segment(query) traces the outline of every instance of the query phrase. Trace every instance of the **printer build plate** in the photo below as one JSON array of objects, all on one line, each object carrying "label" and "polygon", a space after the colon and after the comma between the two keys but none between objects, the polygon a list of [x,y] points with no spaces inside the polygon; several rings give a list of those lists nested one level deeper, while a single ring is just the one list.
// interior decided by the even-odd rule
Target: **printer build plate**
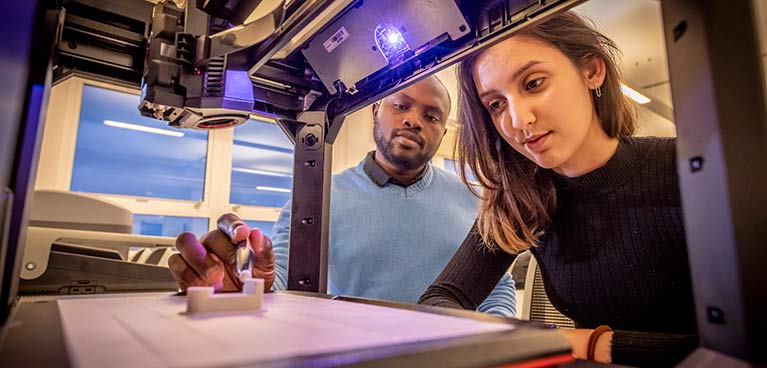
[{"label": "printer build plate", "polygon": [[[543,366],[572,361],[569,345],[556,330],[544,328],[537,324],[483,315],[479,313],[413,305],[335,300],[318,294],[313,296],[286,292],[264,294],[263,310],[256,312],[228,312],[201,316],[184,314],[185,296],[161,293],[31,298],[20,303],[19,311],[0,353],[0,363],[42,365],[55,362],[58,367],[65,361],[77,367],[109,366],[231,366],[254,365],[270,367],[297,366],[439,366],[443,367],[488,366],[525,362]],[[53,346],[47,353],[25,356],[23,351],[34,352],[30,345],[37,346],[35,334],[61,337],[67,356],[61,356],[62,350]],[[47,305],[46,314],[60,315],[59,325],[37,326],[40,330],[35,332],[31,315],[24,313],[24,309],[40,309]],[[9,346],[17,351],[8,352]]]}]

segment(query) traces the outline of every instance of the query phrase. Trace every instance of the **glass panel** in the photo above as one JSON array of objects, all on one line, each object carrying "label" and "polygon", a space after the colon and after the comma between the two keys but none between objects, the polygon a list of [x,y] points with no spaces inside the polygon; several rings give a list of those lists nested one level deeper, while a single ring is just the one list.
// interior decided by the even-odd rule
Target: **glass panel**
[{"label": "glass panel", "polygon": [[207,131],[179,130],[165,126],[165,122],[141,116],[138,110],[139,96],[86,85],[83,92],[71,187],[71,191],[78,191],[199,201],[203,199],[207,146]]},{"label": "glass panel", "polygon": [[274,222],[264,221],[247,220],[243,221],[250,227],[252,228],[256,227],[260,229],[264,235],[271,238],[272,237]]},{"label": "glass panel", "polygon": [[289,200],[292,187],[293,145],[288,138],[276,124],[251,120],[245,124],[235,127],[232,154],[232,170],[230,202],[234,204],[252,205],[274,207],[281,207]]},{"label": "glass panel", "polygon": [[134,214],[133,233],[142,235],[165,236],[175,237],[184,232],[191,232],[199,237],[208,232],[208,226],[209,220],[206,218],[169,216]]}]

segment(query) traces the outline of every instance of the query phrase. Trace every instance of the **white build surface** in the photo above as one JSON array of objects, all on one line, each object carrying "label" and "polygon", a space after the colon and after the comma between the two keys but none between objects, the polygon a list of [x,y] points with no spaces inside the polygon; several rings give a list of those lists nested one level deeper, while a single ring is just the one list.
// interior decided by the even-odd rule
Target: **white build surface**
[{"label": "white build surface", "polygon": [[210,367],[251,365],[293,357],[329,353],[335,353],[358,349],[494,332],[513,329],[512,325],[479,321],[421,312],[357,303],[279,293],[268,293],[263,296],[262,310],[251,311],[186,314],[186,297],[164,294],[121,296],[115,294],[103,297],[65,298],[58,301],[66,344],[72,366],[84,368],[97,367]]},{"label": "white build surface", "polygon": [[242,292],[236,293],[228,293],[214,294],[214,287],[189,287],[187,290],[187,314],[240,311],[260,311],[264,292],[264,279],[259,279],[247,278],[243,280],[243,288]]}]

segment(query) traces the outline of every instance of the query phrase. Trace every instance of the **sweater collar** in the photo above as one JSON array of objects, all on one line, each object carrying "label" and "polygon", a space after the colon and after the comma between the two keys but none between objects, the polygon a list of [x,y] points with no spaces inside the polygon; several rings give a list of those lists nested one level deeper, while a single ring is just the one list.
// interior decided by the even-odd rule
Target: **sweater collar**
[{"label": "sweater collar", "polygon": [[568,177],[557,174],[552,171],[557,187],[563,189],[573,192],[591,193],[600,192],[622,182],[631,176],[631,173],[637,169],[640,165],[640,161],[647,156],[649,147],[645,144],[641,144],[644,140],[628,137],[623,137],[620,141],[614,154],[603,166],[583,175],[576,177]]},{"label": "sweater collar", "polygon": [[[404,188],[409,187],[398,182],[383,169],[375,160],[375,155],[376,151],[371,151],[366,156],[363,165],[363,170],[374,183],[382,188],[385,184],[390,183]],[[409,186],[415,185],[424,179],[430,169],[430,164],[427,164],[414,182]]]}]

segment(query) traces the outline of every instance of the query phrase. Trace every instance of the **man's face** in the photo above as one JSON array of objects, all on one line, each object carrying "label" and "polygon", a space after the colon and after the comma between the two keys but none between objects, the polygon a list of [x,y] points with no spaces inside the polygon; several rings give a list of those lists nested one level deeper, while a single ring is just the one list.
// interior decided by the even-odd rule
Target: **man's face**
[{"label": "man's face", "polygon": [[378,151],[384,159],[401,170],[411,170],[419,168],[429,162],[436,152],[445,133],[446,123],[450,107],[450,102],[448,94],[444,86],[434,78],[428,78],[383,99],[379,105],[373,107],[374,119],[374,137]]}]

